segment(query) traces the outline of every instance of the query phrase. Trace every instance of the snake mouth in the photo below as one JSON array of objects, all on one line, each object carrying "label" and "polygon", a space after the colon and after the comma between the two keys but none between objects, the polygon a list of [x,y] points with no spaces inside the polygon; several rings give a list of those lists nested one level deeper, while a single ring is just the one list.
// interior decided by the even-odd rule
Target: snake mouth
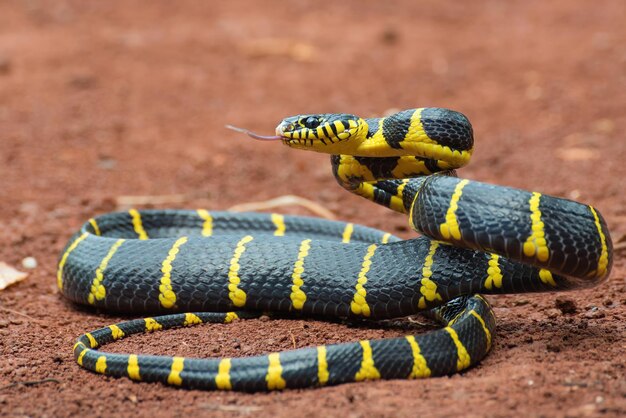
[{"label": "snake mouth", "polygon": [[[293,147],[301,147],[301,148],[314,146],[314,142],[317,138],[308,135],[303,132],[306,128],[304,129],[299,129],[292,123],[286,122],[284,121],[276,127],[276,136],[282,140],[284,144]],[[296,131],[298,134],[296,135]]]},{"label": "snake mouth", "polygon": [[309,148],[314,147],[318,144],[325,144],[323,139],[320,140],[314,129],[305,126],[301,123],[295,123],[289,119],[288,119],[281,122],[276,128],[276,136],[279,136],[282,140],[284,144],[292,147],[303,148]]}]

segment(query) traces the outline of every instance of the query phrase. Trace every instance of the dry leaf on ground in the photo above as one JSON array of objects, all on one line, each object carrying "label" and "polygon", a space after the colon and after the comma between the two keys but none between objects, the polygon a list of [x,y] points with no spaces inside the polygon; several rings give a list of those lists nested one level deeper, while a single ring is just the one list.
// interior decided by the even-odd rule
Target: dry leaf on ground
[{"label": "dry leaf on ground", "polygon": [[0,262],[0,290],[2,290],[9,286],[25,279],[28,275],[28,273],[22,272],[15,269],[4,262]]}]

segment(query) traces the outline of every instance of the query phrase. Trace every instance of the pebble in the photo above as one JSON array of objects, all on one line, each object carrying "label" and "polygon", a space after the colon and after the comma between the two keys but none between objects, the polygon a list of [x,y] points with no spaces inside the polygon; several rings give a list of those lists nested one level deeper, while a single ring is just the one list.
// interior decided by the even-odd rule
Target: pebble
[{"label": "pebble", "polygon": [[38,264],[36,259],[34,257],[30,257],[30,256],[24,258],[21,263],[23,268],[28,269],[34,269],[36,268]]},{"label": "pebble", "polygon": [[594,309],[592,309],[586,313],[585,312],[585,317],[591,319],[596,319],[603,318],[606,316],[604,312],[596,308]]}]

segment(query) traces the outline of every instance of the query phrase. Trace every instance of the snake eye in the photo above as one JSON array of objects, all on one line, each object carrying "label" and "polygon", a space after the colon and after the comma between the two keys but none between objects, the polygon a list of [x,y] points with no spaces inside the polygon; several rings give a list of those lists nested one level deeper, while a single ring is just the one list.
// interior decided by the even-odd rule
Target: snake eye
[{"label": "snake eye", "polygon": [[320,123],[320,120],[316,117],[308,117],[304,122],[304,126],[309,129],[313,129],[318,127]]}]

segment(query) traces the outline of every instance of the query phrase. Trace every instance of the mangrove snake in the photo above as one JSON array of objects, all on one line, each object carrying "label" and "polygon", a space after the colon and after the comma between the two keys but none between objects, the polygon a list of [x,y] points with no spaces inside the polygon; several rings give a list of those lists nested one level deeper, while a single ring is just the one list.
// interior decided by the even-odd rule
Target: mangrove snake
[{"label": "mangrove snake", "polygon": [[[264,137],[248,133],[258,139],[279,140],[290,147],[330,153],[336,179],[348,190],[409,216],[411,226],[423,236],[405,241],[384,232],[349,223],[275,214],[168,210],[151,210],[106,214],[89,220],[67,245],[58,265],[58,286],[67,299],[111,311],[165,315],[120,323],[82,335],[74,347],[74,357],[82,367],[100,373],[195,388],[254,391],[321,386],[363,380],[428,377],[453,374],[481,361],[491,347],[495,326],[493,311],[481,294],[555,291],[593,286],[608,278],[612,262],[611,241],[603,218],[593,207],[555,197],[455,178],[453,169],[466,164],[474,148],[471,125],[463,114],[445,109],[427,108],[403,111],[384,118],[364,119],[344,113],[288,117],[278,126],[276,136]],[[378,319],[408,316],[425,310],[445,325],[443,329],[421,335],[321,346],[249,357],[208,359],[105,353],[97,348],[127,335],[209,322],[228,322],[269,312],[288,312],[311,316]]]}]

